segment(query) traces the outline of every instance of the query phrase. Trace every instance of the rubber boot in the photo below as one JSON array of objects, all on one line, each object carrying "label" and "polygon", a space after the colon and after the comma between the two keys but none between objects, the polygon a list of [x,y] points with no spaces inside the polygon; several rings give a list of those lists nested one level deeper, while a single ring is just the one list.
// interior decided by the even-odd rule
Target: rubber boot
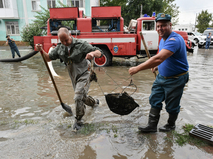
[{"label": "rubber boot", "polygon": [[75,117],[76,119],[75,124],[74,122],[73,128],[74,130],[78,130],[82,128],[83,124],[83,122],[81,120],[82,117],[78,118],[80,117]]},{"label": "rubber boot", "polygon": [[83,127],[83,122],[81,120],[85,113],[85,108],[86,108],[82,100],[77,100],[75,101],[76,107],[76,118],[75,116],[76,120],[73,126],[74,131],[76,129],[77,130],[81,129],[82,125]]},{"label": "rubber boot", "polygon": [[169,114],[169,118],[167,122],[167,124],[162,127],[159,128],[159,131],[164,132],[168,132],[175,129],[176,125],[175,127],[175,122],[178,116],[178,114]]},{"label": "rubber boot", "polygon": [[157,125],[159,121],[160,115],[160,111],[162,110],[158,109],[152,108],[150,110],[149,116],[149,120],[147,126],[143,127],[140,127],[139,125],[138,129],[142,132],[148,133],[153,132],[157,132]]}]

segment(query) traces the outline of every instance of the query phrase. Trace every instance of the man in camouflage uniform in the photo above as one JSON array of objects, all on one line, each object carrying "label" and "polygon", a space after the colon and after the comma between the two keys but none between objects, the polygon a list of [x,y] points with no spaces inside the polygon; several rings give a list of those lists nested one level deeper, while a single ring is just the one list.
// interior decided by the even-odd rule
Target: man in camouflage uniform
[{"label": "man in camouflage uniform", "polygon": [[90,84],[90,78],[91,64],[89,60],[91,60],[95,57],[97,58],[102,57],[103,53],[100,49],[91,45],[85,41],[80,40],[72,37],[69,32],[68,29],[64,28],[60,28],[58,31],[58,38],[60,39],[61,43],[58,44],[49,54],[45,52],[42,48],[42,45],[36,44],[36,49],[43,52],[45,58],[48,62],[52,60],[60,59],[64,61],[67,66],[68,71],[70,76],[75,93],[74,97],[76,108],[76,121],[73,127],[75,129],[80,129],[83,123],[82,124],[81,120],[85,113],[85,108],[84,104],[85,104],[92,107],[99,104],[99,103],[98,99],[94,100],[91,96],[87,96]]}]

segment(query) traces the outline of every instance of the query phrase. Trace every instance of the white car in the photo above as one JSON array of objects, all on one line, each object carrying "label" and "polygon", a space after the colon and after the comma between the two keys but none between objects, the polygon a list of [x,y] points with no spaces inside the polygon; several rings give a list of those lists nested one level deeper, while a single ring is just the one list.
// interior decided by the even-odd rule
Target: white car
[{"label": "white car", "polygon": [[188,39],[192,41],[195,41],[195,43],[198,43],[200,40],[202,34],[198,32],[187,32],[188,36]]},{"label": "white car", "polygon": [[[198,43],[198,47],[200,48],[205,47],[206,42],[206,38],[210,31],[213,36],[213,30],[213,29],[206,29],[200,38],[200,41]],[[213,37],[212,35],[210,46],[211,45],[213,45]]]}]

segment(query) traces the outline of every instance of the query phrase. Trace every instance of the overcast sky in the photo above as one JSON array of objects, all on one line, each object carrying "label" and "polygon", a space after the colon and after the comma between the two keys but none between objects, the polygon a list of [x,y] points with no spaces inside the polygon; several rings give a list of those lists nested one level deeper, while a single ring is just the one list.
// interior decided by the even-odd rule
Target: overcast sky
[{"label": "overcast sky", "polygon": [[195,24],[196,13],[198,15],[203,10],[207,10],[209,14],[210,13],[213,13],[213,0],[175,0],[176,5],[179,6],[179,12],[180,10],[179,17],[179,24]]}]

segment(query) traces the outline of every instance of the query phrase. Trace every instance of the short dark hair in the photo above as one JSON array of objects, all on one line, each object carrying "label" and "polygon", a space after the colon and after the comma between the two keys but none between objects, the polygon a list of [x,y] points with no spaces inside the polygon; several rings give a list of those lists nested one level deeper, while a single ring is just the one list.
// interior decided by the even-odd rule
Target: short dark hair
[{"label": "short dark hair", "polygon": [[8,36],[10,35],[6,35],[6,38],[10,37]]}]

